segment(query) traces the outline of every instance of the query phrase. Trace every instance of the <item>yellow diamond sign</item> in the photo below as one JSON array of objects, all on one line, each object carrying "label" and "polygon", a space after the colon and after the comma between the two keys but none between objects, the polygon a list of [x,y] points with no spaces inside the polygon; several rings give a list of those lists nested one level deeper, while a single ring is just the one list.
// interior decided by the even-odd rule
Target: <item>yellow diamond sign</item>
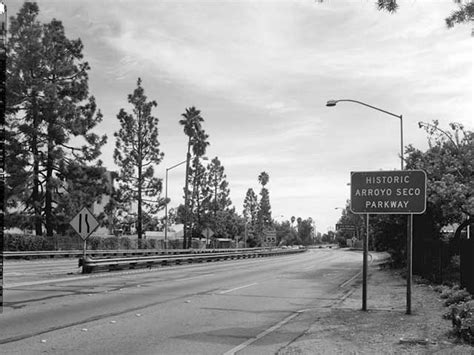
[{"label": "yellow diamond sign", "polygon": [[80,235],[83,240],[86,240],[94,231],[98,227],[99,223],[91,212],[85,207],[71,220],[70,224],[76,232]]}]

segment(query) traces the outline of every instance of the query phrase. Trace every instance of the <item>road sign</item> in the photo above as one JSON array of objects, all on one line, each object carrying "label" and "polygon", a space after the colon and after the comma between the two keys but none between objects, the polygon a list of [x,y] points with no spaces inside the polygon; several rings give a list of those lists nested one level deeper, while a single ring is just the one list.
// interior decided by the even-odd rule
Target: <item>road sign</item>
[{"label": "road sign", "polygon": [[203,237],[209,238],[213,236],[214,234],[214,232],[208,227],[206,227],[203,231],[202,229],[201,235],[205,236]]},{"label": "road sign", "polygon": [[264,242],[269,243],[276,243],[276,230],[271,230],[267,229],[263,231],[264,237]]},{"label": "road sign", "polygon": [[83,240],[86,240],[94,231],[98,227],[99,223],[94,216],[87,208],[83,207],[79,213],[71,220],[70,224],[76,232],[80,235]]},{"label": "road sign", "polygon": [[356,231],[356,226],[351,224],[336,224],[336,231]]},{"label": "road sign", "polygon": [[405,170],[403,171],[387,171],[355,172],[351,172],[351,211],[356,214],[421,214],[425,212],[426,206],[426,173],[421,170]]}]

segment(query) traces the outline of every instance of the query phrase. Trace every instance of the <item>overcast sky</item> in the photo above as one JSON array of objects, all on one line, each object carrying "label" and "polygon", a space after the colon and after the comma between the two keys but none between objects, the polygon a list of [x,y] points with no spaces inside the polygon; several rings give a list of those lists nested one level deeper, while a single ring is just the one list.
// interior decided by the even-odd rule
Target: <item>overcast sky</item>
[{"label": "overcast sky", "polygon": [[[451,0],[401,0],[399,11],[392,15],[376,10],[375,0],[277,1],[171,1],[39,0],[42,22],[56,18],[63,21],[68,38],[81,38],[84,44],[84,55],[92,68],[89,74],[90,93],[95,96],[105,118],[96,132],[110,136],[101,158],[110,170],[117,169],[113,162],[114,132],[119,129],[117,114],[120,108],[130,109],[125,97],[136,87],[137,78],[141,76],[147,97],[159,103],[153,114],[159,118],[160,146],[166,157],[156,170],[156,175],[164,179],[165,169],[185,159],[187,140],[178,121],[185,108],[193,106],[201,110],[211,145],[206,153],[210,160],[217,155],[224,166],[230,185],[232,203],[240,214],[247,188],[259,191],[257,177],[262,170],[270,175],[269,189],[273,216],[278,222],[294,216],[315,219],[317,231],[325,232],[337,222],[341,212],[334,207],[344,207],[349,191],[350,171],[394,170],[400,168],[400,128],[399,119],[354,103],[340,103],[335,107],[325,107],[328,99],[355,99],[404,116],[404,142],[426,150],[426,133],[418,127],[418,121],[438,120],[445,129],[449,122],[460,122],[473,129],[472,38],[469,24],[447,29],[443,20],[457,7]],[[172,207],[181,203],[185,169],[183,164],[169,172],[169,193]],[[21,4],[17,1],[6,1],[9,16],[16,14]]]}]

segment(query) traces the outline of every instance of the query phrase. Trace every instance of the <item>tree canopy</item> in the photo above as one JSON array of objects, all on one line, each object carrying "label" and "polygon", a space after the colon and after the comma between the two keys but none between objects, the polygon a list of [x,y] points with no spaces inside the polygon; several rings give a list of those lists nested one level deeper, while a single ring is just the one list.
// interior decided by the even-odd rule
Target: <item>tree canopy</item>
[{"label": "tree canopy", "polygon": [[[10,37],[8,45],[7,85],[8,89],[7,126],[6,133],[7,141],[7,170],[14,167],[19,171],[12,173],[7,180],[7,195],[14,196],[21,201],[21,209],[11,214],[19,213],[28,219],[26,224],[34,227],[36,234],[41,236],[45,225],[47,235],[51,237],[63,219],[57,215],[58,206],[68,202],[61,199],[61,194],[76,182],[77,177],[75,173],[77,165],[83,166],[95,162],[98,169],[102,163],[96,160],[100,154],[100,149],[106,142],[106,136],[99,136],[92,131],[102,120],[102,114],[98,111],[94,96],[89,96],[88,85],[89,64],[83,59],[83,45],[80,39],[70,40],[66,35],[62,22],[54,19],[50,22],[43,24],[38,20],[39,8],[35,2],[25,2],[16,16],[10,18]],[[95,171],[83,168],[82,173],[92,173],[90,188],[80,198],[88,201],[89,205],[101,198],[102,190],[102,183],[95,184]],[[80,137],[83,145],[70,143],[73,137]],[[16,194],[20,189],[27,192]],[[68,209],[63,206],[61,214]]]},{"label": "tree canopy", "polygon": [[154,213],[163,205],[163,201],[159,198],[162,188],[162,180],[154,177],[154,168],[162,161],[164,154],[159,150],[158,131],[158,119],[152,115],[152,108],[157,106],[156,100],[148,101],[139,77],[135,90],[128,97],[128,101],[133,107],[133,113],[128,113],[122,108],[117,115],[120,125],[119,131],[115,132],[116,144],[114,152],[114,161],[120,168],[120,173],[118,177],[119,185],[124,201],[137,201],[137,226],[138,240],[142,240],[143,224],[143,214],[142,207],[146,208],[148,212]]}]

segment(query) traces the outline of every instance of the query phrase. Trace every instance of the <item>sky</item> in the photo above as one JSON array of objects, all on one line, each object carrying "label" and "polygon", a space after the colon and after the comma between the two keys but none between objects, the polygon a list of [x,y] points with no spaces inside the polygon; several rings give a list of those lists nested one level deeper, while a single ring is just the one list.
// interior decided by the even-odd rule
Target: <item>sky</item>
[{"label": "sky", "polygon": [[[100,158],[109,170],[118,170],[113,161],[114,140],[113,133],[119,130],[117,115],[121,107],[131,112],[126,96],[135,89],[139,76],[148,99],[157,101],[158,105],[152,114],[159,118],[159,140],[164,159],[155,169],[155,176],[165,179],[165,169],[185,160],[187,139],[178,122],[186,108],[194,106],[201,111],[210,144],[206,155],[210,160],[217,156],[225,168],[234,208],[241,214],[246,191],[250,188],[260,192],[257,176],[264,170],[270,175],[269,190],[273,218],[278,221],[290,220],[291,216],[314,219],[317,232],[325,233],[334,227],[350,194],[350,171],[400,170],[400,122],[397,118],[355,103],[341,102],[335,107],[325,107],[329,99],[353,99],[403,116],[403,143],[424,150],[428,148],[426,132],[418,127],[418,121],[439,120],[441,128],[447,128],[450,122],[459,122],[473,130],[473,53],[471,26],[462,24],[447,30],[444,20],[457,7],[452,0],[400,0],[396,15],[378,11],[373,0],[326,0],[322,2],[311,0],[260,1],[236,0],[203,1],[39,0],[40,20],[45,23],[54,18],[62,21],[69,39],[81,38],[84,45],[84,59],[90,63],[89,88],[104,116],[102,123],[95,128],[96,134],[108,134],[108,141]],[[168,191],[171,208],[182,203],[185,165],[169,170]],[[5,0],[9,16],[15,15],[23,2]]]}]

